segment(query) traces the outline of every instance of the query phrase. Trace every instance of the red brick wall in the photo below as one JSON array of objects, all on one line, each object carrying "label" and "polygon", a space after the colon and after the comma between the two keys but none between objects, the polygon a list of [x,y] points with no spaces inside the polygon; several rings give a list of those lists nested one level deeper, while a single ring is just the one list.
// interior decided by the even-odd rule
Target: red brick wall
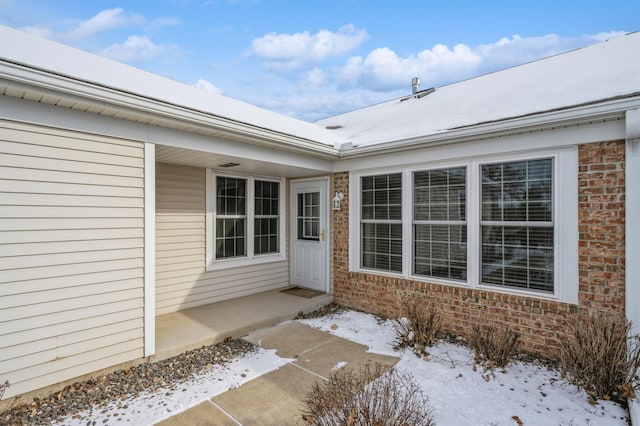
[{"label": "red brick wall", "polygon": [[402,316],[402,301],[407,298],[418,298],[427,302],[434,302],[438,306],[445,331],[459,335],[470,336],[472,325],[492,323],[510,326],[522,334],[522,348],[552,358],[556,352],[558,338],[575,315],[595,311],[624,312],[624,141],[583,145],[579,147],[579,301],[578,305],[483,290],[478,290],[359,272],[349,272],[348,246],[349,242],[348,225],[349,210],[348,195],[349,173],[335,173],[332,182],[332,192],[341,191],[346,195],[341,211],[333,211],[332,219],[333,237],[333,290],[335,301],[341,305],[389,317]]},{"label": "red brick wall", "polygon": [[580,145],[579,150],[579,301],[580,305],[595,310],[624,312],[625,298],[625,209],[625,141]]}]

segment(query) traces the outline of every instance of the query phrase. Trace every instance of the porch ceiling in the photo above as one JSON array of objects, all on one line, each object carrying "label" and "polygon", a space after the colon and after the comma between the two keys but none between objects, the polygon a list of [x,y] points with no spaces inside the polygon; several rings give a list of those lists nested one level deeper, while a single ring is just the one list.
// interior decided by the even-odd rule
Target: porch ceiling
[{"label": "porch ceiling", "polygon": [[[186,166],[208,168],[236,173],[278,177],[298,178],[315,176],[328,174],[326,170],[289,165],[240,157],[167,146],[163,145],[156,145],[156,162]],[[224,167],[220,166],[230,163],[234,163],[239,165],[231,167]]]}]

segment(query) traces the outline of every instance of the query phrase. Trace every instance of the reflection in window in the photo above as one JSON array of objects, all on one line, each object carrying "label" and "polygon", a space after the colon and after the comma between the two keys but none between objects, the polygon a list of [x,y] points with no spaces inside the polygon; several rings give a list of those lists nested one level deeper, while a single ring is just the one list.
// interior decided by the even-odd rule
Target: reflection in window
[{"label": "reflection in window", "polygon": [[320,236],[320,207],[319,203],[320,193],[317,192],[298,193],[298,215],[297,219],[298,227],[298,239],[307,240],[314,240],[318,241]]},{"label": "reflection in window", "polygon": [[361,199],[362,253],[361,257],[362,267],[390,271],[402,272],[402,177],[401,173],[361,177]]},{"label": "reflection in window", "polygon": [[432,170],[415,172],[413,178],[414,214],[413,223],[414,251],[413,268],[416,275],[439,277],[465,281],[467,274],[467,240],[466,209],[466,167]]},{"label": "reflection in window", "polygon": [[215,257],[219,259],[246,256],[246,180],[219,176],[216,179],[216,212]]},{"label": "reflection in window", "polygon": [[550,292],[554,291],[554,239],[552,189],[553,179],[552,173],[553,159],[541,159],[485,165],[481,166],[482,183],[481,188],[481,229],[482,283]]},{"label": "reflection in window", "polygon": [[279,182],[255,180],[254,211],[254,253],[257,255],[262,254],[275,253],[279,253],[279,198]]}]

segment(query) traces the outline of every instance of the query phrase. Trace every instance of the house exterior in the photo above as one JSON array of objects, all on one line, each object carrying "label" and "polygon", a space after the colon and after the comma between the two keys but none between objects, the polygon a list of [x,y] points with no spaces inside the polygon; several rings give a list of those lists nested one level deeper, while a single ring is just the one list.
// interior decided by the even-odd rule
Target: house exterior
[{"label": "house exterior", "polygon": [[386,316],[399,316],[406,298],[435,303],[448,331],[468,335],[473,324],[491,322],[510,326],[522,333],[525,348],[551,357],[574,315],[598,311],[623,315],[640,325],[639,239],[640,225],[640,63],[640,32],[560,55],[440,88],[416,91],[406,97],[308,124],[8,28],[0,27],[0,39],[13,41],[0,46],[0,362],[0,379],[13,383],[4,398],[154,355],[156,316],[255,293],[298,285],[332,294],[336,303]]}]

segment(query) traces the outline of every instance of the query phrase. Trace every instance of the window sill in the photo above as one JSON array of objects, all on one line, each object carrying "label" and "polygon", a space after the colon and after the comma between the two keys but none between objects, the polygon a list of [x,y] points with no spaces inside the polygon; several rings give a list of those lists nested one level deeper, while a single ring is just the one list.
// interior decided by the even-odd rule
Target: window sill
[{"label": "window sill", "polygon": [[560,295],[532,291],[520,290],[516,288],[494,286],[485,284],[476,285],[472,285],[467,282],[441,279],[422,276],[406,275],[399,273],[394,273],[371,269],[357,268],[349,271],[355,273],[368,274],[392,278],[438,285],[456,287],[470,290],[485,291],[489,291],[494,293],[501,294],[524,297],[534,299],[552,301],[570,304],[576,304],[568,300],[564,300]]},{"label": "window sill", "polygon": [[268,255],[256,256],[252,258],[243,258],[222,260],[218,260],[211,262],[206,265],[206,272],[230,269],[270,263],[286,261],[287,259],[284,254],[274,254],[272,255]]}]

